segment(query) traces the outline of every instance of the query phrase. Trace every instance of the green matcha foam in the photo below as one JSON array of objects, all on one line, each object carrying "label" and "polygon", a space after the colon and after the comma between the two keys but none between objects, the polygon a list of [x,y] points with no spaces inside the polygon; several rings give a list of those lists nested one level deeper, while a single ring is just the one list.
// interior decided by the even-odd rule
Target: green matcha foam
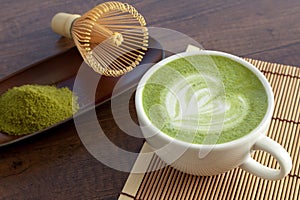
[{"label": "green matcha foam", "polygon": [[218,137],[217,143],[225,143],[239,138],[249,133],[256,128],[263,118],[267,110],[267,95],[262,84],[255,74],[239,63],[230,59],[219,56],[196,55],[178,59],[170,62],[156,71],[148,80],[143,90],[143,107],[148,117],[152,122],[156,126],[168,135],[184,141],[196,143],[209,143],[208,137]]}]

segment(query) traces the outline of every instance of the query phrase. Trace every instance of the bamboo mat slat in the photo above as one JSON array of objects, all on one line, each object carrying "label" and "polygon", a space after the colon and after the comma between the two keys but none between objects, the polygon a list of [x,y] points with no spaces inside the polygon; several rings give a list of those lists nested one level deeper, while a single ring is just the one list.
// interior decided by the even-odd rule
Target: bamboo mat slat
[{"label": "bamboo mat slat", "polygon": [[[290,153],[293,163],[293,167],[288,176],[281,180],[277,181],[271,181],[262,179],[254,176],[238,168],[232,170],[226,173],[215,176],[205,177],[189,175],[176,170],[169,166],[166,166],[155,154],[149,154],[148,161],[137,159],[134,167],[141,166],[145,169],[161,169],[141,174],[130,174],[124,187],[120,195],[119,200],[138,200],[183,199],[192,199],[211,200],[215,199],[230,200],[272,200],[277,199],[300,200],[300,68],[246,58],[246,60],[250,62],[263,72],[271,84],[275,98],[275,108],[272,120],[267,135],[283,146]],[[279,167],[275,159],[265,152],[257,151],[253,156],[256,160],[270,167],[275,168]],[[151,148],[145,142],[141,152],[150,152]]]}]

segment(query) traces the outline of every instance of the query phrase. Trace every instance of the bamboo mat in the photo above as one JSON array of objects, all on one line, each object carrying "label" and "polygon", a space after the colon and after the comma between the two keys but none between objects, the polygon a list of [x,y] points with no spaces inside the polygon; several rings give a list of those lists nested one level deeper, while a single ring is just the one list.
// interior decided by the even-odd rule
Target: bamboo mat
[{"label": "bamboo mat", "polygon": [[[269,181],[254,176],[238,168],[217,176],[203,177],[185,174],[176,170],[169,166],[165,167],[161,169],[143,174],[130,174],[120,195],[119,200],[133,200],[137,199],[142,200],[169,199],[171,200],[188,199],[196,199],[207,200],[211,199],[234,200],[275,200],[279,199],[296,200],[300,200],[300,106],[300,68],[250,59],[246,59],[262,71],[269,81],[273,89],[275,98],[275,109],[270,127],[267,135],[279,143],[290,153],[293,163],[293,168],[289,175],[283,179],[278,181]],[[139,156],[134,167],[144,167],[144,169],[156,169],[165,164],[153,153],[143,160]],[[258,161],[270,167],[278,168],[276,161],[267,153],[256,151],[253,156]],[[151,152],[151,148],[145,143],[141,152]]]}]

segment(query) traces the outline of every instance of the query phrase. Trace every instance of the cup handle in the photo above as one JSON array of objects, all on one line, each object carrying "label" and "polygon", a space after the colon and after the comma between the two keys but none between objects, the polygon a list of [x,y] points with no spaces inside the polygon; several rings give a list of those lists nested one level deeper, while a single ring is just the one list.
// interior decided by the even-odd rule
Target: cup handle
[{"label": "cup handle", "polygon": [[254,144],[253,149],[254,150],[262,150],[269,153],[270,154],[276,159],[280,166],[280,169],[273,169],[261,164],[255,160],[251,157],[250,152],[249,154],[245,161],[240,167],[244,170],[249,172],[257,176],[265,179],[274,180],[278,180],[284,178],[290,171],[292,167],[292,161],[289,154],[288,153],[282,146],[273,140],[266,136],[261,136],[261,138]]}]

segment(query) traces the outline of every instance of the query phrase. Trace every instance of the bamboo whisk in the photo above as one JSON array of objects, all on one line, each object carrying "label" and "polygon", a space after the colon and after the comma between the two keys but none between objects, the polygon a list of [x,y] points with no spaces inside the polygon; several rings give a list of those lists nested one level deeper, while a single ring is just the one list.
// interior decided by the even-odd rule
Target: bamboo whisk
[{"label": "bamboo whisk", "polygon": [[63,36],[73,39],[85,62],[97,72],[107,76],[119,76],[131,70],[139,64],[145,54],[148,44],[148,32],[145,20],[141,14],[133,7],[127,4],[116,2],[107,2],[99,5],[81,16],[76,14],[59,13],[54,16],[51,23],[53,31]]}]

